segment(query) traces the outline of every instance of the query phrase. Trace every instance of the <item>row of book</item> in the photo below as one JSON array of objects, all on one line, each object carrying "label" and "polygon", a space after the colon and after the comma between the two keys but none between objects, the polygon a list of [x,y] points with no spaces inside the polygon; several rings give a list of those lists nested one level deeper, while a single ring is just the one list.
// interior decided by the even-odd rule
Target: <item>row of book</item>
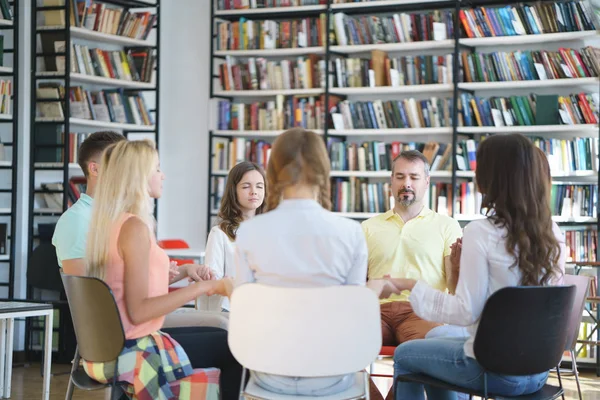
[{"label": "row of book", "polygon": [[13,11],[9,2],[9,0],[0,0],[0,14],[2,19],[9,20],[13,20]]},{"label": "row of book", "polygon": [[244,138],[234,138],[230,140],[226,138],[213,138],[212,150],[212,171],[227,171],[235,165],[243,161],[251,161],[256,163],[266,169],[271,149],[271,144],[263,140],[252,140]]},{"label": "row of book", "polygon": [[461,81],[466,82],[491,82],[579,78],[599,76],[600,68],[600,49],[588,46],[580,50],[561,48],[557,51],[545,51],[545,50],[483,53],[462,53],[460,60],[462,74]]},{"label": "row of book", "polygon": [[331,114],[335,130],[362,129],[422,128],[429,127],[447,127],[452,126],[452,99],[433,97],[425,100],[418,100],[414,98],[409,98],[401,100],[350,101],[346,100],[339,102]]},{"label": "row of book", "polygon": [[544,151],[547,156],[552,173],[557,174],[569,174],[578,171],[592,171],[596,172],[599,170],[598,157],[600,150],[599,139],[597,138],[576,138],[572,140],[549,138],[532,138],[534,144]]},{"label": "row of book", "polygon": [[72,44],[71,59],[71,72],[94,76],[140,82],[150,82],[152,77],[152,68],[155,63],[155,56],[150,48],[141,48],[113,51],[109,51],[77,44]]},{"label": "row of book", "polygon": [[389,58],[385,52],[378,50],[373,50],[370,59],[362,58],[337,58],[331,62],[330,70],[333,74],[334,80],[331,86],[340,88],[347,87],[374,87],[379,86],[398,87],[408,85],[439,84],[449,84],[453,83],[452,55],[440,56],[423,55],[417,56],[405,56]]},{"label": "row of book", "polygon": [[567,218],[586,217],[596,217],[597,213],[598,185],[572,185],[564,184],[556,185],[552,185],[551,198],[551,207],[553,215],[556,215]]},{"label": "row of book", "polygon": [[[122,8],[91,0],[69,0],[71,3],[70,25],[108,34],[117,35],[137,39],[146,40],[149,34],[157,20],[157,15],[149,12],[132,12],[128,9]],[[46,25],[63,25],[64,17],[58,19],[59,23],[53,23],[50,21],[46,20]]]},{"label": "row of book", "polygon": [[390,185],[388,182],[368,183],[366,179],[360,178],[352,177],[348,179],[334,178],[331,181],[331,190],[332,210],[339,212],[358,212],[381,213],[385,212],[393,207],[393,197],[390,196]]},{"label": "row of book", "polygon": [[537,95],[483,98],[462,92],[458,100],[459,120],[459,126],[493,126],[497,127],[508,126],[557,125],[597,124],[599,119],[599,109],[600,103],[598,93],[580,93],[563,96],[555,95]]},{"label": "row of book", "polygon": [[241,17],[239,21],[232,22],[228,21],[218,22],[216,30],[217,34],[216,43],[217,50],[242,50],[271,49],[303,48],[307,47],[324,46],[326,41],[326,17],[324,13],[319,16],[288,20],[265,20],[259,21],[251,20]]},{"label": "row of book", "polygon": [[125,92],[121,89],[117,89],[97,91],[86,90],[81,87],[73,87],[69,89],[70,103],[70,117],[76,118],[109,122],[134,124],[137,125],[153,125],[154,123],[152,116],[148,111],[143,98],[140,93],[134,92]]},{"label": "row of book", "polygon": [[307,129],[324,129],[324,112],[323,101],[318,97],[304,97],[277,95],[274,101],[246,103],[232,103],[228,101],[219,101],[218,106],[219,123],[218,121],[218,130],[261,130],[282,130],[288,127],[301,127]]},{"label": "row of book", "polygon": [[0,80],[0,115],[12,115],[12,80]]},{"label": "row of book", "polygon": [[251,9],[282,7],[310,6],[312,5],[327,4],[327,0],[217,0],[217,10],[228,10]]},{"label": "row of book", "polygon": [[298,57],[293,60],[269,61],[264,58],[250,58],[245,62],[238,62],[234,57],[226,56],[226,62],[219,65],[219,79],[223,90],[259,90],[304,89],[324,87],[325,83],[325,61],[314,56]]},{"label": "row of book", "polygon": [[567,255],[566,260],[567,262],[580,261],[597,261],[596,255],[597,251],[598,233],[596,229],[580,229],[576,230],[567,230],[565,234]]},{"label": "row of book", "polygon": [[353,45],[414,42],[434,40],[443,40],[453,37],[453,12],[448,10],[442,11],[436,10],[431,12],[409,13],[404,13],[389,15],[350,16],[343,13],[337,13],[333,15],[335,38],[335,44],[342,46]]},{"label": "row of book", "polygon": [[586,4],[580,1],[566,1],[568,2],[544,3],[539,3],[532,5],[525,5],[498,7],[481,7],[459,11],[459,17],[466,36],[470,38],[552,33],[591,30],[595,29],[591,13]]}]

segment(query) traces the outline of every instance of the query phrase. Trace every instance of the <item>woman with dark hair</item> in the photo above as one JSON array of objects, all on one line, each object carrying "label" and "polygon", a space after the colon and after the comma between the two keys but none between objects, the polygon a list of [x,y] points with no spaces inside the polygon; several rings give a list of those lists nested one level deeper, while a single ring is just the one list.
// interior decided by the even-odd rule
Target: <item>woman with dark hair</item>
[{"label": "woman with dark hair", "polygon": [[[464,230],[462,245],[454,244],[451,258],[461,270],[455,295],[450,295],[431,288],[425,282],[408,279],[392,279],[397,290],[411,290],[410,301],[415,313],[424,319],[436,322],[465,326],[469,336],[464,338],[441,338],[410,341],[399,346],[394,355],[395,376],[416,373],[423,373],[449,383],[476,390],[483,390],[483,371],[474,357],[473,346],[474,337],[485,302],[495,291],[508,286],[540,286],[561,283],[565,261],[565,247],[563,234],[551,218],[549,172],[547,161],[529,139],[519,134],[492,136],[480,144],[476,159],[476,183],[483,196],[482,209],[488,210],[486,219],[471,222]],[[531,376],[505,376],[488,374],[488,390],[503,396],[519,396],[535,392],[545,385],[548,372]],[[399,382],[397,386],[396,399],[424,400],[423,384]],[[456,399],[456,393],[426,386],[428,400],[445,400]]]},{"label": "woman with dark hair", "polygon": [[[264,201],[266,192],[264,171],[256,163],[244,161],[238,164],[231,169],[228,176],[218,216],[220,220],[219,224],[211,229],[207,241],[205,263],[213,272],[217,280],[225,277],[234,277],[235,272],[234,259],[234,243],[236,239],[237,230],[242,222],[262,213],[264,209]],[[229,310],[229,301],[226,297],[214,296],[210,298],[211,303],[214,297],[220,301],[216,311]]]}]

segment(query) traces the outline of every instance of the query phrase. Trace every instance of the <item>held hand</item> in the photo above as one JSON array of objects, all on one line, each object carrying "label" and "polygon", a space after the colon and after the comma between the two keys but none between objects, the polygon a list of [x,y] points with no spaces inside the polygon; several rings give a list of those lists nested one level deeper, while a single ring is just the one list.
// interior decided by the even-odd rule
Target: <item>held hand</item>
[{"label": "held hand", "polygon": [[233,279],[226,277],[220,280],[212,280],[206,283],[210,283],[210,288],[207,294],[208,296],[217,295],[228,297],[230,297],[233,290]]},{"label": "held hand", "polygon": [[211,269],[205,265],[191,264],[187,264],[182,267],[186,269],[187,275],[190,281],[195,281],[195,282],[212,280],[214,279],[214,275]]},{"label": "held hand", "polygon": [[381,300],[389,297],[394,294],[400,294],[401,291],[397,289],[393,282],[389,279],[372,279],[367,282],[366,286],[375,292]]},{"label": "held hand", "polygon": [[170,263],[169,272],[169,280],[171,281],[181,273],[177,264],[175,261],[171,261]]},{"label": "held hand", "polygon": [[401,292],[406,290],[411,291],[414,287],[416,284],[416,280],[412,279],[402,278],[389,278],[390,277],[386,278],[386,280],[393,285],[396,291],[393,293],[401,293]]},{"label": "held hand", "polygon": [[462,249],[462,238],[458,238],[456,242],[455,243],[451,245],[451,249],[450,260],[453,272],[457,274],[459,273],[460,269],[460,261]]}]

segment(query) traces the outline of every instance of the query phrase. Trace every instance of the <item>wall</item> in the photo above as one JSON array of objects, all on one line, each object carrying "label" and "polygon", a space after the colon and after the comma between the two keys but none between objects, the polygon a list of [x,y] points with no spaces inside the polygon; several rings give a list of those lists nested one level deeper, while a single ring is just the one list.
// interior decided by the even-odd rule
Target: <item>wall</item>
[{"label": "wall", "polygon": [[191,247],[204,247],[206,235],[208,148],[208,109],[210,60],[210,21],[209,0],[162,0],[161,20],[160,116],[160,156],[162,168],[166,175],[163,190],[163,198],[159,201],[158,216],[158,238],[181,238],[187,241]]}]

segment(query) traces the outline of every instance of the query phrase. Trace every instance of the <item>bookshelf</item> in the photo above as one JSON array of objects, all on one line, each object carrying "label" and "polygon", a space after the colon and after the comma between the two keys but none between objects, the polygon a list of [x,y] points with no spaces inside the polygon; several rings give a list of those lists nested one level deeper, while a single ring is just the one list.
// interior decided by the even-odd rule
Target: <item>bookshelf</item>
[{"label": "bookshelf", "polygon": [[[386,183],[390,174],[384,161],[378,168],[349,165],[349,150],[337,142],[357,143],[358,152],[363,142],[384,144],[382,154],[367,146],[366,153],[388,157],[393,143],[437,143],[437,147],[422,147],[432,153],[430,206],[456,218],[463,224],[482,217],[478,212],[474,175],[468,156],[485,136],[520,132],[532,138],[548,155],[552,169],[555,221],[566,231],[570,249],[594,245],[589,232],[597,232],[598,162],[599,125],[598,116],[600,82],[592,64],[600,62],[586,53],[588,46],[600,48],[599,21],[588,13],[595,26],[589,26],[580,3],[561,0],[556,2],[388,0],[366,1],[311,0],[283,2],[294,6],[270,7],[276,3],[270,0],[256,0],[266,7],[236,10],[230,0],[212,0],[210,93],[213,109],[209,142],[208,231],[214,223],[228,168],[247,156],[264,164],[271,141],[289,126],[290,114],[300,113],[299,123],[323,136],[332,158],[332,190],[352,191],[352,182],[364,182],[368,190],[381,191],[379,209],[373,209],[365,198],[333,207],[342,216],[362,221],[386,210]],[[416,124],[402,119],[414,106],[438,112]],[[512,7],[514,25],[506,25],[503,7]],[[442,149],[449,153],[442,168],[433,168]],[[600,374],[600,357],[585,359],[594,364]],[[289,86],[279,87],[289,67]],[[548,102],[552,115],[544,114],[543,100]],[[422,56],[420,70],[415,67],[418,57]],[[365,17],[379,18],[363,24]],[[406,64],[416,69],[412,76]],[[379,109],[384,113],[381,119],[376,116]],[[577,261],[582,254],[572,254]],[[437,115],[437,123],[430,122]]]},{"label": "bookshelf", "polygon": [[20,44],[19,39],[19,21],[16,17],[19,13],[20,3],[16,1],[0,0],[0,128],[0,298],[8,299],[14,297],[15,253],[15,241],[17,206],[17,188],[18,176],[17,172],[18,158],[18,126],[19,84],[21,71],[19,65]]},{"label": "bookshelf", "polygon": [[[77,177],[83,177],[83,172],[77,163],[78,146],[90,133],[108,130],[120,133],[132,140],[142,137],[152,139],[159,145],[158,121],[159,117],[160,0],[95,0],[84,2],[69,0],[34,0],[31,7],[31,113],[30,188],[28,247],[29,259],[44,246],[51,246],[50,241],[58,217],[78,199],[85,187]],[[74,349],[69,347],[74,341],[68,306],[61,284],[56,289],[42,290],[31,285],[28,279],[28,298],[41,298],[53,303],[59,315],[55,316],[55,356],[58,362],[70,362]],[[39,325],[34,321],[27,326],[26,347],[30,357],[40,357]]]}]

